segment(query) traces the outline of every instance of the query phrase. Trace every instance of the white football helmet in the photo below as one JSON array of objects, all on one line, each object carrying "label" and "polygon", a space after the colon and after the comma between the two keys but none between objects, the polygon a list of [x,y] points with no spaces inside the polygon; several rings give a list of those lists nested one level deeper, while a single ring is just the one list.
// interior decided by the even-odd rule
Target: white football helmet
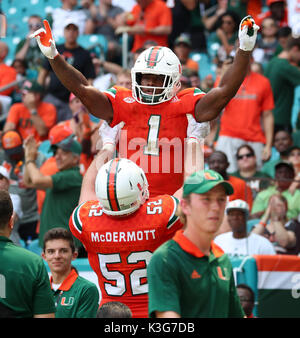
[{"label": "white football helmet", "polygon": [[111,160],[101,167],[98,172],[95,183],[95,192],[103,208],[104,213],[115,216],[125,215],[135,212],[149,197],[148,182],[143,170],[132,161],[124,158],[116,158]]},{"label": "white football helmet", "polygon": [[[170,48],[158,46],[153,46],[141,53],[138,57],[131,71],[132,81],[132,90],[133,96],[139,103],[146,104],[152,104],[150,105],[158,104],[165,102],[173,98],[179,90],[181,86],[180,77],[181,77],[182,69],[181,64],[178,58]],[[141,82],[142,74],[165,75],[163,86],[161,87],[141,86]],[[153,94],[146,93],[142,90],[149,89],[153,89]]]},{"label": "white football helmet", "polygon": [[243,211],[248,217],[249,212],[249,208],[248,203],[243,200],[238,199],[228,202],[228,203],[226,207],[226,214],[227,214],[229,210],[237,209]]}]

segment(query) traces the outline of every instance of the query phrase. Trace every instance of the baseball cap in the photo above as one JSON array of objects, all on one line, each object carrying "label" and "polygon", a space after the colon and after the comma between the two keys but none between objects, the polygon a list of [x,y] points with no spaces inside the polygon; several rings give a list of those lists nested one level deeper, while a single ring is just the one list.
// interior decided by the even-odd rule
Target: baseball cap
[{"label": "baseball cap", "polygon": [[65,28],[70,25],[72,24],[73,25],[77,27],[77,29],[79,28],[78,23],[77,24],[73,18],[69,18],[65,21],[64,25],[64,29]]},{"label": "baseball cap", "polygon": [[73,132],[71,128],[67,126],[62,124],[63,125],[57,125],[52,128],[49,132],[49,138],[51,146],[50,149],[51,151],[55,152],[57,148],[60,148],[66,151],[69,151],[77,155],[81,155],[82,149],[81,144],[76,140],[76,136]]},{"label": "baseball cap", "polygon": [[185,44],[190,47],[191,47],[191,41],[189,37],[184,35],[180,35],[180,36],[176,38],[174,44],[175,46],[181,43]]},{"label": "baseball cap", "polygon": [[247,216],[249,213],[249,208],[248,204],[244,200],[238,199],[228,202],[226,208],[226,214],[227,214],[229,210],[237,209],[243,211]]},{"label": "baseball cap", "polygon": [[267,6],[269,6],[274,3],[279,2],[283,2],[284,4],[285,0],[267,0]]},{"label": "baseball cap", "polygon": [[44,87],[40,85],[37,81],[31,80],[26,80],[23,84],[22,88],[22,92],[30,92],[43,93],[44,91]]},{"label": "baseball cap", "polygon": [[5,177],[5,178],[9,180],[9,174],[7,170],[4,166],[0,165],[0,174]]},{"label": "baseball cap", "polygon": [[208,170],[199,171],[194,173],[188,177],[184,183],[183,188],[183,197],[184,197],[192,193],[203,194],[209,191],[216,186],[220,184],[224,187],[227,195],[231,195],[234,191],[232,185],[227,181],[225,181],[223,177],[218,173],[212,170],[208,169]]},{"label": "baseball cap", "polygon": [[23,142],[21,137],[19,133],[15,131],[8,131],[4,133],[2,137],[2,146],[5,151],[8,155],[13,155],[19,153],[23,150]]}]

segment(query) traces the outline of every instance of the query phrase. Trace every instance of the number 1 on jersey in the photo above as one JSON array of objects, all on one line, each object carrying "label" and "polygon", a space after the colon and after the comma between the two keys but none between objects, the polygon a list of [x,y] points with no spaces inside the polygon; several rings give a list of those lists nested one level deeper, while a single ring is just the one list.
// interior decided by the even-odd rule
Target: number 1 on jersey
[{"label": "number 1 on jersey", "polygon": [[160,127],[160,122],[161,116],[159,115],[151,115],[148,121],[149,129],[148,133],[147,144],[144,148],[144,154],[149,155],[159,156],[158,136]]}]

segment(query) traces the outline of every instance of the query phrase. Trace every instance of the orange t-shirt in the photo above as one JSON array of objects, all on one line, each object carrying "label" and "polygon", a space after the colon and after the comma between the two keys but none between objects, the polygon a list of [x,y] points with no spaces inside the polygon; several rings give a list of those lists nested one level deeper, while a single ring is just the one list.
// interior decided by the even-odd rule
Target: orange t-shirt
[{"label": "orange t-shirt", "polygon": [[[271,12],[270,10],[266,12],[264,12],[259,14],[254,18],[257,25],[261,27],[262,23],[264,19],[271,16]],[[284,16],[283,19],[279,22],[278,23],[279,27],[289,26],[288,25],[288,10],[285,8]]]},{"label": "orange t-shirt", "polygon": [[199,64],[195,61],[193,59],[189,58],[184,66],[184,68],[188,68],[198,72],[199,70]]},{"label": "orange t-shirt", "polygon": [[[0,87],[4,86],[10,83],[15,81],[17,77],[17,73],[15,69],[3,63],[4,64],[0,64]],[[8,96],[13,92],[14,88],[15,87],[11,87],[11,88],[5,90],[1,92],[0,91],[0,95]]]},{"label": "orange t-shirt", "polygon": [[[136,25],[134,24],[144,25],[146,30],[154,28],[160,26],[172,26],[172,13],[170,9],[166,5],[164,1],[160,0],[153,0],[146,8],[143,13],[141,7],[138,3],[132,8],[131,14],[133,15],[133,19],[127,21],[127,25]],[[134,41],[132,51],[133,52],[142,47],[144,43],[148,40],[152,40],[156,41],[159,46],[168,46],[168,35],[156,35],[147,33],[142,35],[138,34],[134,34]]]},{"label": "orange t-shirt", "polygon": [[[34,126],[32,121],[30,112],[26,106],[22,103],[16,103],[11,106],[7,118],[7,122],[11,122],[15,124],[17,130],[21,135],[23,139],[27,138],[29,135],[33,135],[38,143],[40,141],[46,140],[48,136],[41,137]],[[55,106],[53,104],[45,102],[41,102],[37,109],[38,114],[44,122],[48,129],[49,130],[55,125],[57,117],[56,110]]]},{"label": "orange t-shirt", "polygon": [[272,110],[274,107],[274,101],[272,89],[269,80],[264,76],[254,72],[252,72],[246,77],[235,96],[226,106],[221,117],[219,135],[239,138],[248,141],[265,143],[266,139],[261,126],[261,121],[262,113],[267,110]]},{"label": "orange t-shirt", "polygon": [[132,96],[131,90],[116,86],[104,92],[109,99],[112,105],[114,113],[113,120],[110,127],[113,127],[122,121],[125,123],[121,133],[118,146],[119,156],[130,159],[142,168],[146,175],[149,185],[149,191],[152,197],[165,193],[171,195],[175,193],[183,184],[184,164],[184,140],[187,136],[187,132],[188,120],[186,114],[190,114],[194,116],[195,103],[206,94],[197,88],[189,88],[181,91],[171,100],[157,105],[139,104]]},{"label": "orange t-shirt", "polygon": [[162,244],[173,237],[176,231],[183,227],[175,213],[179,202],[176,198],[166,195],[162,195],[148,200],[135,212],[127,216],[119,217],[112,217],[105,214],[97,200],[84,202],[73,211],[69,221],[70,230],[76,238],[80,240],[86,249],[91,267],[98,277],[98,283],[102,294],[101,305],[110,301],[119,301],[125,304],[131,309],[133,318],[148,318],[148,287],[146,269],[153,252]]},{"label": "orange t-shirt", "polygon": [[250,211],[251,210],[253,202],[253,198],[251,189],[250,188],[246,183],[245,181],[237,177],[230,175],[228,175],[228,180],[232,185],[234,189],[234,193],[233,194],[229,196],[229,200],[232,201],[238,199],[239,199],[243,200],[247,202],[249,206]]}]

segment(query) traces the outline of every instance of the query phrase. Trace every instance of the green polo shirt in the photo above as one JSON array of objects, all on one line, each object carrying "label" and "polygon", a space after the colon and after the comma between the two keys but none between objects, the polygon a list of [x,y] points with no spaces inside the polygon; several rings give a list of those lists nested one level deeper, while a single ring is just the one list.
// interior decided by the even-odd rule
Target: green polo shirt
[{"label": "green polo shirt", "polygon": [[[55,227],[62,227],[69,230],[69,220],[70,216],[77,205],[79,200],[82,181],[82,176],[80,173],[78,166],[58,172],[52,176],[53,187],[46,190],[46,194],[41,215],[39,238],[39,244],[41,248],[43,245],[43,237],[47,231]],[[74,237],[76,247],[82,246],[79,240]]]},{"label": "green polo shirt", "polygon": [[39,314],[55,313],[55,308],[51,291],[47,270],[41,257],[27,250],[16,245],[6,237],[0,236],[0,303],[14,311],[16,317],[25,318],[29,318]]},{"label": "green polo shirt", "polygon": [[[56,309],[55,318],[96,318],[97,311],[99,304],[99,293],[97,288],[95,284],[78,275],[75,269],[73,268],[70,273],[60,286],[56,291],[52,290],[54,302],[55,302]],[[50,282],[52,286],[52,277],[50,277]]]},{"label": "green polo shirt", "polygon": [[205,256],[196,246],[183,235],[183,230],[179,230],[172,239],[166,242],[155,251],[147,268],[147,275],[149,286],[149,316],[154,317],[154,311],[173,311],[179,314],[183,318],[215,318],[244,317],[244,313],[241,307],[234,282],[231,263],[228,257],[217,245],[212,242],[211,251],[209,257]]}]

